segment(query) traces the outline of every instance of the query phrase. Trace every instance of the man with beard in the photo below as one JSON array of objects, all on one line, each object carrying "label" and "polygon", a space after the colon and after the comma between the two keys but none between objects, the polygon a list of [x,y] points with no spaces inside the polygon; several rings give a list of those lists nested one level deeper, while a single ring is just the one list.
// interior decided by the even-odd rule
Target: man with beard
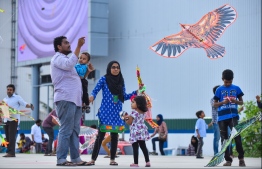
[{"label": "man with beard", "polygon": [[[17,128],[20,122],[20,114],[11,114],[12,118],[4,118],[4,122],[5,124],[4,126],[6,137],[7,142],[9,142],[7,149],[7,154],[2,157],[15,157],[15,153],[16,139]],[[8,106],[17,110],[20,111],[22,107],[23,109],[24,107],[28,108],[31,108],[32,111],[34,108],[33,104],[27,104],[23,99],[21,96],[15,94],[15,87],[13,84],[9,84],[8,86],[7,84],[7,98],[6,96],[3,100]]]},{"label": "man with beard", "polygon": [[[83,37],[79,38],[77,46],[74,52],[71,56],[66,56],[71,53],[70,43],[65,36],[61,36],[55,38],[53,42],[54,46],[55,54],[51,60],[51,74],[52,82],[54,86],[54,101],[56,105],[56,109],[57,115],[61,124],[59,131],[58,139],[57,158],[57,166],[66,166],[85,165],[86,162],[82,161],[79,155],[79,137],[78,137],[80,130],[80,121],[82,113],[82,87],[80,78],[76,71],[75,66],[77,64],[80,51],[81,48],[85,42],[85,38]],[[71,161],[70,163],[66,160],[69,149]]]}]

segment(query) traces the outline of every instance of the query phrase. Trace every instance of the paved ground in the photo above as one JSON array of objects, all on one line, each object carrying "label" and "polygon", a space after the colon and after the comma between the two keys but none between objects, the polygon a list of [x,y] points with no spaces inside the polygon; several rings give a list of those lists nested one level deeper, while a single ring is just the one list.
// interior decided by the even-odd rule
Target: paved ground
[{"label": "paved ground", "polygon": [[[44,156],[41,154],[17,154],[15,158],[5,158],[1,156],[5,154],[1,154],[0,159],[0,168],[66,168],[62,167],[56,166],[56,156]],[[151,168],[203,168],[207,169],[209,167],[203,167],[210,161],[211,157],[206,157],[203,159],[197,159],[191,156],[150,156]],[[95,166],[77,166],[77,168],[130,168],[129,166],[133,161],[133,156],[129,155],[123,155],[115,160],[120,164],[117,166],[109,166],[109,159],[103,158],[104,154],[98,157]],[[244,158],[247,166],[246,168],[259,169],[261,168],[261,158]],[[145,166],[144,157],[140,155],[139,162],[140,168]],[[230,168],[239,168],[238,163],[238,159],[234,158],[233,164]],[[89,161],[90,159],[90,155],[81,155],[82,160]],[[227,167],[223,167],[221,162],[220,166],[214,167],[211,168],[229,168]],[[68,168],[73,168],[71,167],[65,167]],[[68,156],[68,160],[70,160],[69,158]]]}]

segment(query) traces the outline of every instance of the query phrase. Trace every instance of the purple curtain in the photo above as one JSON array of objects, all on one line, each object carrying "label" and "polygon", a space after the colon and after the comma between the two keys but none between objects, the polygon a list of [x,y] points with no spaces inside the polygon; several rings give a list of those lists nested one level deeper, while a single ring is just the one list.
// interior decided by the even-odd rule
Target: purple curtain
[{"label": "purple curtain", "polygon": [[[53,56],[55,52],[54,50],[53,43],[54,38],[60,36],[66,36],[71,44],[72,52],[76,48],[78,38],[83,36],[87,37],[88,31],[88,0],[19,0],[18,3],[18,56],[17,60],[18,62]],[[82,48],[82,50],[87,50],[87,42]]]}]

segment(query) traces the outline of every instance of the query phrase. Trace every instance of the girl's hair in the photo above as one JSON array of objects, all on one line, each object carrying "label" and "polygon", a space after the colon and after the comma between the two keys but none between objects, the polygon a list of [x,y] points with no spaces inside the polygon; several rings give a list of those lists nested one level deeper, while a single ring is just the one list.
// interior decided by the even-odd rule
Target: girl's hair
[{"label": "girl's hair", "polygon": [[[194,147],[195,149],[195,153],[197,150],[198,144],[198,140],[196,136],[195,138],[194,134],[191,138],[191,143]],[[192,142],[192,139],[196,140],[195,141],[195,143]]]},{"label": "girl's hair", "polygon": [[137,108],[143,112],[147,112],[148,111],[147,104],[146,100],[144,96],[136,96],[134,99],[135,103],[136,101],[137,107]]}]

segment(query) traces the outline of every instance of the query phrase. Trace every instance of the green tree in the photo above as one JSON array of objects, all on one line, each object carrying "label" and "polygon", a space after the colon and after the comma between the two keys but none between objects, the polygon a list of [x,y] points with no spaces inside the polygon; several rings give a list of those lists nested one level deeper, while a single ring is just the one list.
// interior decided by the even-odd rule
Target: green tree
[{"label": "green tree", "polygon": [[[262,146],[261,141],[262,137],[261,123],[262,122],[258,121],[256,123],[252,125],[244,131],[241,133],[242,141],[243,148],[245,152],[245,157],[262,157]],[[245,117],[240,121],[244,121],[253,117],[257,115],[259,111],[262,111],[257,107],[257,103],[253,101],[248,101],[244,103],[245,111],[242,113],[245,113]],[[234,154],[237,154],[235,147],[234,148]]]}]

